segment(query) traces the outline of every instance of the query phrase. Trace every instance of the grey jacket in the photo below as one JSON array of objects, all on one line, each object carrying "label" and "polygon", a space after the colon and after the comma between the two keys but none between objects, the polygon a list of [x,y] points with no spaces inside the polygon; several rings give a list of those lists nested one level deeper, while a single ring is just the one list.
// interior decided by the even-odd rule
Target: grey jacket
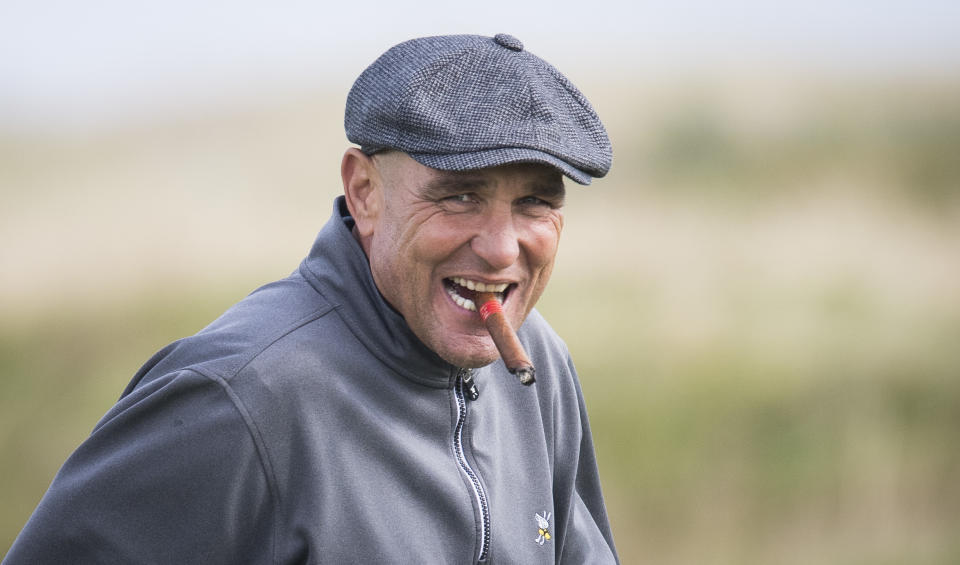
[{"label": "grey jacket", "polygon": [[[9,565],[55,563],[472,563],[613,563],[617,558],[602,498],[589,426],[577,377],[565,346],[535,311],[518,332],[537,368],[538,381],[531,387],[520,386],[499,361],[476,371],[458,370],[426,348],[376,290],[364,253],[350,233],[351,223],[341,197],[307,258],[292,276],[258,289],[201,332],[167,346],[142,367],[118,401],[64,465],[3,562]],[[468,390],[471,377],[480,394],[472,401]]]}]

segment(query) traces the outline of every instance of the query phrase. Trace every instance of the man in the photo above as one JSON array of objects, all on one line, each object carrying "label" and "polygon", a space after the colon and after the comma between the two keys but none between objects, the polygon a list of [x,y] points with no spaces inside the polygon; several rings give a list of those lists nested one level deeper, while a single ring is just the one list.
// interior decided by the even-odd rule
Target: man
[{"label": "man", "polygon": [[[515,37],[424,37],[394,46],[360,75],[348,97],[345,122],[348,138],[360,147],[346,150],[341,167],[344,191],[308,256],[293,275],[255,291],[198,334],[169,345],[148,361],[89,437],[66,462],[3,563],[613,563],[617,558],[602,498],[590,433],[578,380],[566,348],[533,308],[549,279],[563,222],[563,174],[584,185],[607,172],[612,154],[606,132],[584,96],[555,69],[528,52]],[[536,384],[524,387],[507,370],[477,310],[478,292],[494,292],[536,369]]]}]

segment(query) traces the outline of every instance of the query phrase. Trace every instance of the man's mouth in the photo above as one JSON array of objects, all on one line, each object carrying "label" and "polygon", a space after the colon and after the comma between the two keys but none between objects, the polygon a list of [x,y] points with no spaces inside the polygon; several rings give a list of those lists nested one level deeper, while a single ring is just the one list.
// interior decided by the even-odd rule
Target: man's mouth
[{"label": "man's mouth", "polygon": [[478,292],[489,292],[496,293],[501,302],[504,301],[512,285],[507,283],[490,284],[463,278],[464,277],[452,277],[443,280],[446,290],[456,304],[465,309],[471,311],[477,311],[476,298]]}]

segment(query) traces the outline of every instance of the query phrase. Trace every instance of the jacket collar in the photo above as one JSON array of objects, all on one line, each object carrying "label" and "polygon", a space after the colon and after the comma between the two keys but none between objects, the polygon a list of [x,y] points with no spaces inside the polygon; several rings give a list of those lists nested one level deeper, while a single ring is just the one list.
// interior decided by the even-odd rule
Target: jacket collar
[{"label": "jacket collar", "polygon": [[425,385],[437,387],[450,387],[458,370],[423,344],[410,329],[404,318],[388,304],[375,285],[366,255],[351,231],[354,224],[342,195],[335,199],[333,214],[319,233],[308,256],[301,264],[300,272],[313,287],[329,302],[356,338],[380,361],[406,378]]}]

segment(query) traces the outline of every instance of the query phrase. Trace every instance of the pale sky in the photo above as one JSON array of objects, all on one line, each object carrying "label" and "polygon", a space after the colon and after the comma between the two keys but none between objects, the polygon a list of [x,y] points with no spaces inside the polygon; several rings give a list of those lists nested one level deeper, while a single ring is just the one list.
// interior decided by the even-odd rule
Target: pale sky
[{"label": "pale sky", "polygon": [[358,73],[389,46],[414,36],[453,33],[511,33],[522,40],[527,48],[568,73],[599,72],[623,78],[657,69],[706,68],[729,64],[795,67],[845,72],[938,73],[960,75],[960,3],[955,0],[876,1],[695,1],[655,2],[494,0],[476,4],[436,0],[420,2],[225,1],[45,0],[0,0],[0,129],[44,129],[123,119],[129,115],[192,101],[212,101],[245,90],[324,85],[345,91]]}]

